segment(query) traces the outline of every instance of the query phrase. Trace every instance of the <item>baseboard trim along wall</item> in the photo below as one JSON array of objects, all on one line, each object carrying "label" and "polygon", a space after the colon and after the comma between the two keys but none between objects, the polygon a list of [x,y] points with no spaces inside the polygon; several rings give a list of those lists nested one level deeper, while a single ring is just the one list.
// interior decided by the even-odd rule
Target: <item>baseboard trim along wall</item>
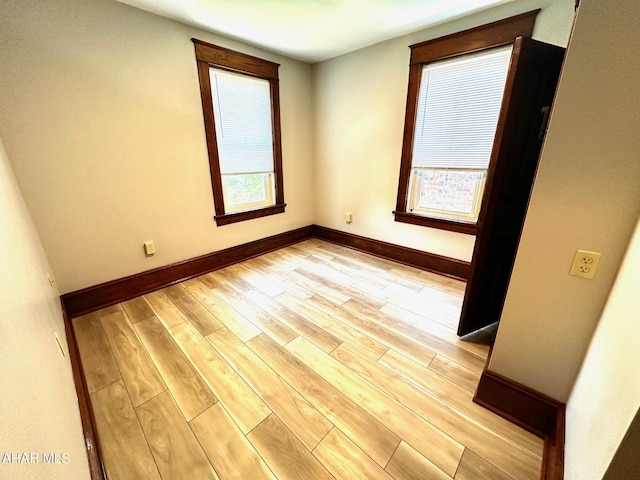
[{"label": "baseboard trim along wall", "polygon": [[96,432],[95,421],[89,395],[89,391],[86,385],[74,330],[65,309],[64,302],[61,302],[62,312],[74,383],[77,395],[81,422],[87,455],[91,480],[102,480],[106,478],[98,443]]},{"label": "baseboard trim along wall", "polygon": [[[316,225],[301,228],[133,275],[62,295],[61,300],[71,362],[92,479],[96,480],[105,478],[88,390],[85,383],[81,363],[71,319],[150,292],[310,238],[317,238],[410,266],[464,280],[468,279],[470,263],[463,261],[344,232]],[[545,439],[545,444],[542,473],[542,480],[563,480],[565,405],[491,371],[484,370],[474,397],[475,402]]]},{"label": "baseboard trim along wall", "polygon": [[565,405],[530,388],[520,384],[489,370],[485,370],[482,374],[473,400],[480,405],[509,420],[545,440],[542,474],[541,479],[546,480],[563,480],[564,448]]},{"label": "baseboard trim along wall", "polygon": [[467,280],[470,272],[470,266],[469,262],[439,255],[382,241],[356,235],[320,226],[314,225],[313,235],[317,238],[342,245],[400,263],[462,280]]},{"label": "baseboard trim along wall", "polygon": [[104,480],[106,476],[101,458],[93,413],[88,390],[84,378],[81,360],[71,319],[144,294],[224,267],[311,238],[318,238],[418,268],[461,279],[468,278],[469,264],[465,262],[327,228],[315,225],[301,228],[176,263],[61,295],[62,310],[70,357],[91,476],[91,480]]},{"label": "baseboard trim along wall", "polygon": [[70,319],[150,292],[248,259],[314,237],[335,243],[407,265],[464,280],[468,278],[469,266],[467,262],[344,232],[314,225],[304,227],[172,264],[64,294],[61,298]]},{"label": "baseboard trim along wall", "polygon": [[168,286],[233,264],[301,241],[312,237],[313,226],[304,227],[197,257],[89,287],[62,295],[62,300],[70,319]]},{"label": "baseboard trim along wall", "polygon": [[558,415],[556,424],[555,435],[546,439],[543,456],[543,461],[542,480],[563,480],[564,476],[564,457],[565,435],[565,405],[561,405],[558,411]]}]

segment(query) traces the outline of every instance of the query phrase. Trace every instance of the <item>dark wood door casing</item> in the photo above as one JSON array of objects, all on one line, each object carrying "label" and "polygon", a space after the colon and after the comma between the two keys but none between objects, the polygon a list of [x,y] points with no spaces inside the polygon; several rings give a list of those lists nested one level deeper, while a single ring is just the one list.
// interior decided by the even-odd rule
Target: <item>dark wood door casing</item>
[{"label": "dark wood door casing", "polygon": [[543,140],[566,49],[527,38],[520,37],[515,41],[487,178],[486,192],[481,209],[475,245],[471,263],[471,275],[466,289],[458,331],[461,336],[496,322],[500,319],[534,180]]}]

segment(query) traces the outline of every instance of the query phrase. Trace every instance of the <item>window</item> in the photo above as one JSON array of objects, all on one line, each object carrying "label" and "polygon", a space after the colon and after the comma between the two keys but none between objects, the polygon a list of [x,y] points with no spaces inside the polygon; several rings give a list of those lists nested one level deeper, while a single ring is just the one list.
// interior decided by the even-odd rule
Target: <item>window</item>
[{"label": "window", "polygon": [[412,46],[408,97],[397,204],[394,212],[396,221],[427,226],[466,233],[475,233],[481,214],[485,189],[490,187],[491,166],[490,162],[496,129],[498,125],[501,104],[510,63],[512,44],[517,36],[530,36],[538,10],[467,31]]},{"label": "window", "polygon": [[284,212],[285,207],[283,191],[279,109],[278,64],[203,42],[194,39],[201,93],[217,225],[221,225]]},{"label": "window", "polygon": [[409,211],[435,217],[473,222],[477,220],[500,109],[511,53],[511,46],[483,52],[470,54],[425,65],[422,69],[411,161],[411,174],[409,190]]}]

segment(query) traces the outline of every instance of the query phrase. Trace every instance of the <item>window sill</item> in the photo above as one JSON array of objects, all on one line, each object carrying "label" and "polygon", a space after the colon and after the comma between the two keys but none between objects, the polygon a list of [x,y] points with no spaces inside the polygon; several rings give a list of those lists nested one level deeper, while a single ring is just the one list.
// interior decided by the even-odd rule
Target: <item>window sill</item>
[{"label": "window sill", "polygon": [[218,226],[221,226],[234,223],[281,213],[285,211],[286,204],[277,204],[271,206],[254,210],[246,211],[235,213],[216,215],[214,218]]},{"label": "window sill", "polygon": [[466,234],[472,235],[476,235],[478,228],[476,224],[451,220],[429,217],[406,212],[394,211],[395,221],[405,223],[434,228]]}]

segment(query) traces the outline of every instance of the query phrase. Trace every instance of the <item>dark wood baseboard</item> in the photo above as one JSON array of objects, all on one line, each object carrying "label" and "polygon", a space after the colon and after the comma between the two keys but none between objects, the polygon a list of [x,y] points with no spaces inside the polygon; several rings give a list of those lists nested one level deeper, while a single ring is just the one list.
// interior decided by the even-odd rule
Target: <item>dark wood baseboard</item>
[{"label": "dark wood baseboard", "polygon": [[558,411],[555,434],[553,437],[549,437],[545,439],[545,444],[543,456],[542,480],[563,480],[564,474],[564,457],[565,435],[565,405],[561,405]]},{"label": "dark wood baseboard", "polygon": [[62,295],[62,301],[70,318],[85,314],[168,286],[227,266],[298,242],[312,237],[314,226],[307,226],[301,228],[197,257],[86,288]]},{"label": "dark wood baseboard", "polygon": [[97,438],[95,423],[88,390],[83,372],[75,335],[70,319],[67,315],[63,301],[61,302],[62,312],[73,377],[78,400],[78,404],[86,449],[91,480],[102,480],[106,479],[106,475],[99,450],[99,446]]},{"label": "dark wood baseboard", "polygon": [[542,480],[563,480],[565,405],[530,388],[513,381],[503,376],[485,369],[481,377],[473,400],[480,405],[509,420],[545,440],[542,474]]},{"label": "dark wood baseboard", "polygon": [[407,265],[455,278],[464,280],[468,278],[470,267],[468,262],[348,233],[316,225],[312,225],[179,262],[64,294],[61,298],[69,317],[73,318],[168,286],[183,281],[313,237],[335,243]]},{"label": "dark wood baseboard", "polygon": [[[464,280],[468,278],[470,268],[467,262],[315,225],[305,227],[226,249],[62,295],[61,300],[70,357],[79,406],[92,480],[106,479],[101,459],[93,414],[74,332],[70,319],[221,268],[314,237],[407,265]],[[543,463],[543,480],[562,480],[564,443],[564,405],[486,369],[474,397],[474,401],[545,439],[545,447]]]},{"label": "dark wood baseboard", "polygon": [[464,261],[398,245],[320,226],[314,224],[312,233],[314,237],[371,254],[400,263],[462,280],[467,280],[469,276],[470,266],[469,262]]}]

